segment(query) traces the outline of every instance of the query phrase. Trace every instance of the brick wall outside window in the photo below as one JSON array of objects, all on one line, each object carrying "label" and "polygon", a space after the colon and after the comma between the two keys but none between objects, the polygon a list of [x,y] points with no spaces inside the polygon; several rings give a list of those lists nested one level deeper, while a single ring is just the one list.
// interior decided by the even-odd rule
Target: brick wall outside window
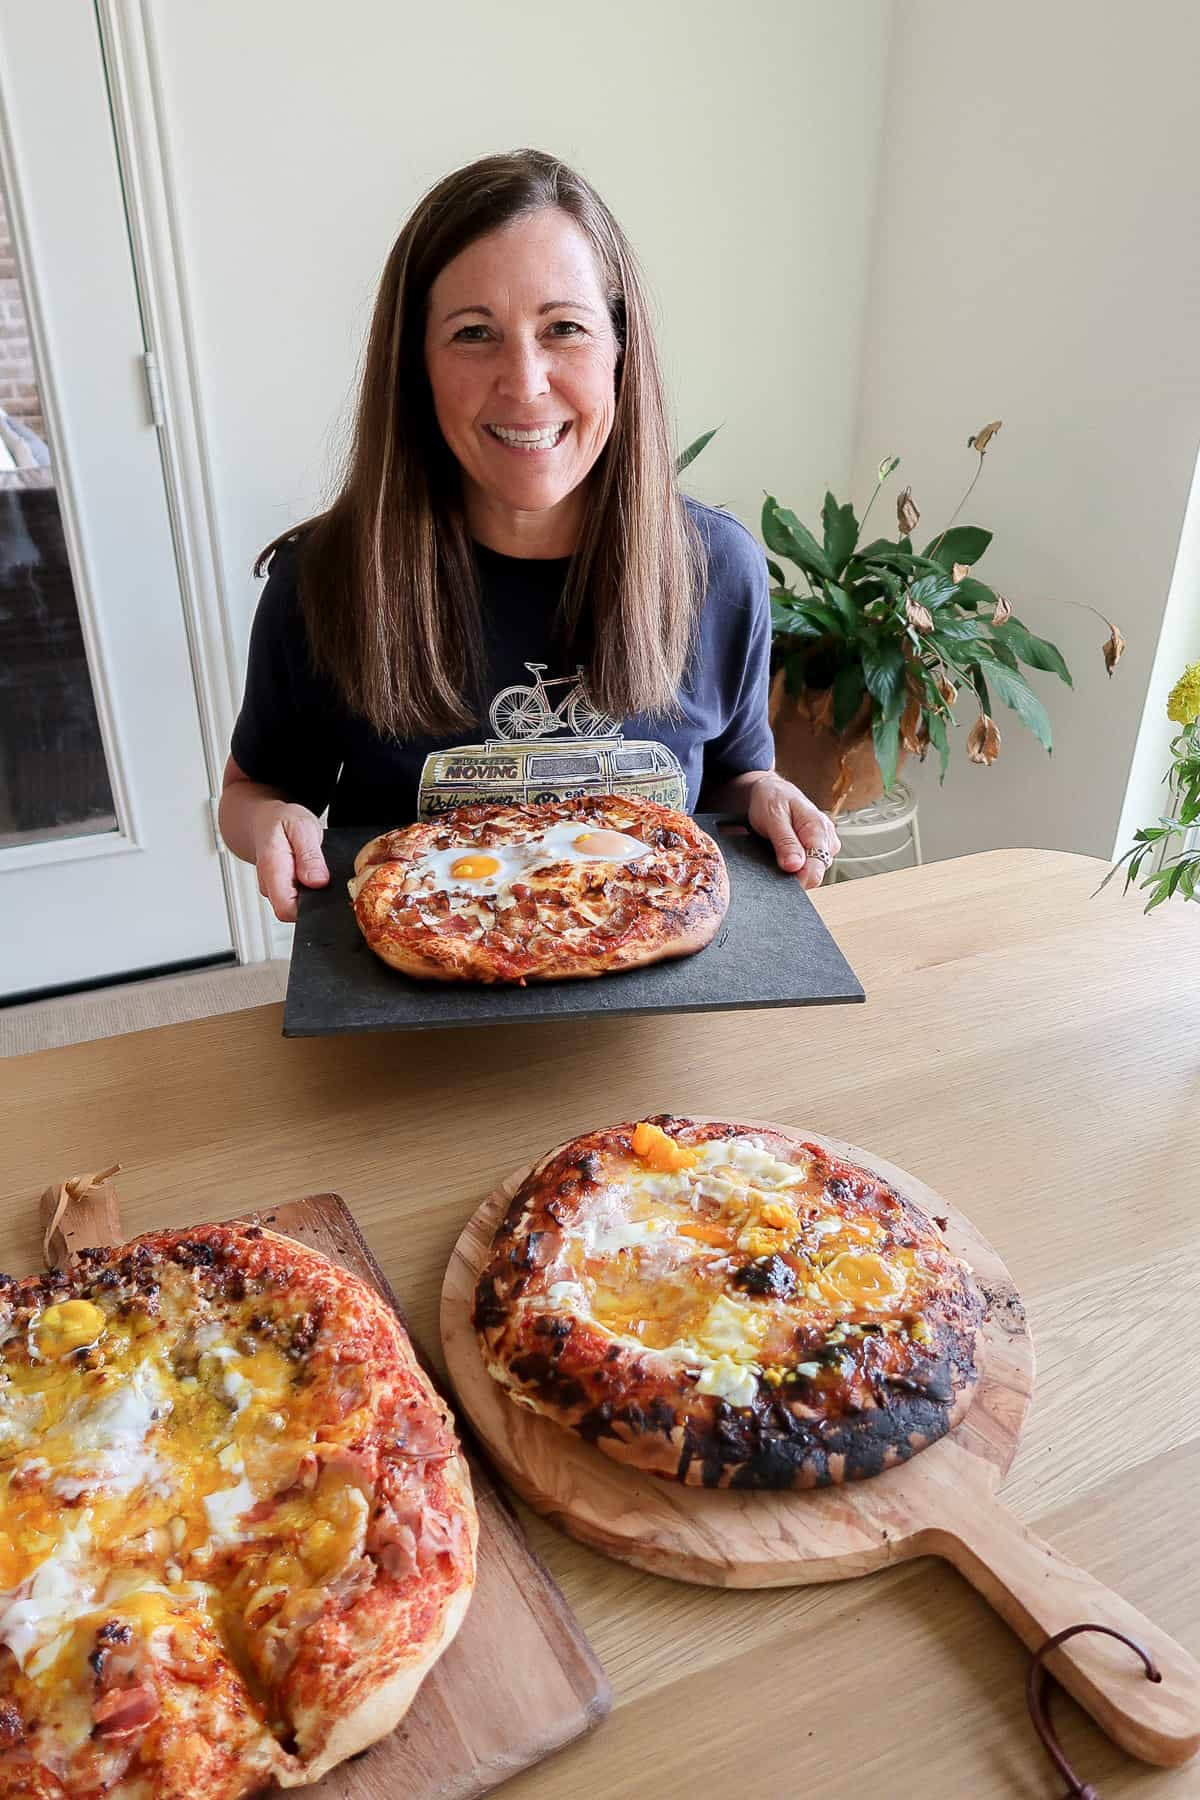
[{"label": "brick wall outside window", "polygon": [[29,334],[4,195],[0,189],[0,408],[29,426],[45,439],[46,433],[34,368]]}]

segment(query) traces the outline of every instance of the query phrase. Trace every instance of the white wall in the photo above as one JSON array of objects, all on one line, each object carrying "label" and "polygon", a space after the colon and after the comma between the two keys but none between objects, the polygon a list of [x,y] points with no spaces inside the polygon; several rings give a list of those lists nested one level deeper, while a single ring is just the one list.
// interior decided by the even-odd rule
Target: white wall
[{"label": "white wall", "polygon": [[722,420],[725,428],[689,476],[692,490],[757,524],[764,488],[800,495],[848,477],[890,1],[757,0],[734,15],[724,0],[615,0],[584,15],[547,0],[506,7],[480,0],[449,8],[373,0],[263,0],[149,0],[166,147],[171,165],[225,576],[236,631],[246,632],[258,589],[246,572],[258,547],[321,500],[337,418],[344,418],[379,271],[404,215],[430,182],[476,155],[529,143],[559,153],[593,179],[631,235],[662,307],[662,341],[683,443]]},{"label": "white wall", "polygon": [[[992,769],[967,764],[963,729],[944,790],[922,770],[922,835],[930,858],[1006,844],[1057,846],[1107,856],[1112,849],[1163,615],[1200,433],[1200,122],[1196,101],[1200,13],[1188,0],[1142,0],[1138,6],[1098,7],[1093,0],[1009,0],[1002,8],[965,0],[909,0],[899,15],[888,73],[876,236],[855,460],[860,495],[879,457],[897,452],[932,536],[973,472],[966,437],[990,418],[1005,420],[965,518],[997,533],[979,574],[998,583],[1033,629],[1059,643],[1077,679],[1074,694],[1050,677],[1033,677],[1053,715],[1056,751],[1049,760],[1006,708],[999,708],[1004,749]],[[1110,684],[1099,654],[1106,629],[1089,614],[1052,600],[1088,602],[1119,622],[1130,645]],[[1173,605],[1198,608],[1194,578],[1178,584]]]}]

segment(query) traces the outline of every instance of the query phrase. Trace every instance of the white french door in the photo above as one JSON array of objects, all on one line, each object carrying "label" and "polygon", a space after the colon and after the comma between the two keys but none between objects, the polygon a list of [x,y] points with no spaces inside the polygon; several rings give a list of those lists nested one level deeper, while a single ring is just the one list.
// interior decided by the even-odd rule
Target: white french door
[{"label": "white french door", "polygon": [[180,588],[97,20],[86,0],[0,0],[0,185],[9,243],[0,235],[0,998],[209,958],[232,950],[231,922],[209,802],[210,787]]}]

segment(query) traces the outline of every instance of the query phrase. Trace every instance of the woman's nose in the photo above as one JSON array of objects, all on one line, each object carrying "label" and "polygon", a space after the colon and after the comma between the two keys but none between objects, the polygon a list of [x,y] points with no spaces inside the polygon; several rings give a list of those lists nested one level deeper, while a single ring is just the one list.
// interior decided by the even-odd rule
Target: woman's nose
[{"label": "woman's nose", "polygon": [[546,354],[536,340],[526,341],[514,337],[504,346],[501,366],[497,379],[498,391],[506,398],[520,402],[531,402],[549,391],[548,362]]}]

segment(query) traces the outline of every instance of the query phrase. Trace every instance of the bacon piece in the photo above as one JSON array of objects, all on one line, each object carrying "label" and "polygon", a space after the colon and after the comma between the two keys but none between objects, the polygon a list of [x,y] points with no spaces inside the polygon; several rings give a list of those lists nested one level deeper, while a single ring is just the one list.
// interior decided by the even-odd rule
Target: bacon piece
[{"label": "bacon piece", "polygon": [[92,1712],[100,1735],[110,1739],[126,1738],[142,1730],[159,1715],[160,1701],[157,1691],[145,1682],[125,1688],[106,1690],[93,1701]]}]

